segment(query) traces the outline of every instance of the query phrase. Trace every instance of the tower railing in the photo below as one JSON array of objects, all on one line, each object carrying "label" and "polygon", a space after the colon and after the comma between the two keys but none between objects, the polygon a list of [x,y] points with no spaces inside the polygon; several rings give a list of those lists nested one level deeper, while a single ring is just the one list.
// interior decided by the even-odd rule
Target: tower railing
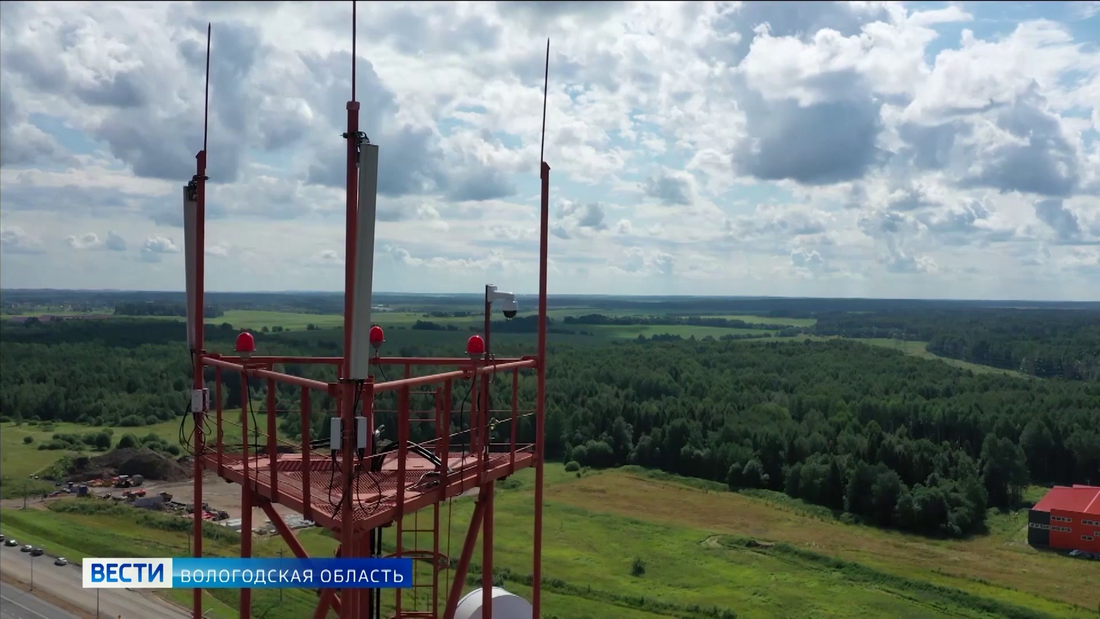
[{"label": "tower railing", "polygon": [[[532,464],[534,442],[519,443],[519,421],[535,414],[534,408],[521,409],[519,399],[520,372],[537,368],[537,359],[529,357],[491,359],[378,357],[375,365],[404,367],[406,376],[383,382],[365,381],[358,393],[355,417],[366,417],[369,444],[361,447],[351,483],[357,532],[390,524],[395,518],[513,473]],[[218,475],[246,486],[259,497],[292,508],[308,520],[330,528],[341,528],[340,511],[323,509],[337,506],[340,471],[331,444],[327,450],[312,439],[313,411],[311,393],[319,392],[337,398],[340,382],[327,382],[276,371],[275,365],[320,364],[339,365],[341,358],[255,356],[250,358],[204,355],[201,364],[214,369],[212,385],[213,435],[201,457]],[[511,376],[511,401],[505,406],[492,409],[482,376]],[[225,378],[228,372],[241,376],[239,420],[234,421],[226,411]],[[379,452],[372,433],[378,419],[394,418],[396,443],[390,450]],[[266,382],[265,428],[254,425],[256,412],[249,386],[256,378]],[[300,387],[300,404],[297,410],[277,409],[277,392],[280,384]],[[289,438],[280,430],[277,415],[297,414],[301,421],[298,437]],[[457,369],[434,374],[411,376],[413,366],[449,366]],[[432,437],[414,441],[413,425],[434,422]],[[376,397],[389,392],[396,394],[396,408],[375,407]],[[413,410],[413,397],[432,396],[433,404],[429,410]],[[456,421],[452,408],[453,396],[464,391],[463,406]],[[496,441],[491,437],[498,426],[506,427],[505,440]],[[240,429],[238,439],[227,428]]]}]

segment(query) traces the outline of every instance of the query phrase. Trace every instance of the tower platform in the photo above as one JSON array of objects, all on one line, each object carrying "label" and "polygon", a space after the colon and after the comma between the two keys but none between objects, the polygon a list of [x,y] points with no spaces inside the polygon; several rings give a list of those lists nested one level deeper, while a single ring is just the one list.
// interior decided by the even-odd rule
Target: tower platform
[{"label": "tower platform", "polygon": [[[521,445],[512,450],[508,444],[492,445],[508,451],[489,451],[479,460],[476,453],[460,452],[448,454],[448,475],[441,474],[440,467],[424,456],[414,452],[405,453],[405,467],[400,466],[400,454],[395,450],[375,457],[383,458],[380,471],[370,472],[370,458],[365,457],[356,467],[351,482],[354,531],[369,530],[388,525],[402,516],[479,488],[483,484],[501,479],[534,464],[534,445]],[[319,525],[334,530],[344,529],[340,507],[343,490],[343,474],[337,461],[328,455],[310,454],[307,461],[302,453],[278,453],[274,459],[264,454],[246,456],[223,452],[204,455],[205,469],[217,472],[226,481],[246,486],[256,495],[290,508]],[[276,474],[271,475],[273,459]]]}]

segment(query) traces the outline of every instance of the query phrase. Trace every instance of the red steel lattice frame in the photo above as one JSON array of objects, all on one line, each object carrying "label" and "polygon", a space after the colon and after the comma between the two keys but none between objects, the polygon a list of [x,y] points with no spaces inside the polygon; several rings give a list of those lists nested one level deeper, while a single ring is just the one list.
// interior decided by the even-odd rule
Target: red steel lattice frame
[{"label": "red steel lattice frame", "polygon": [[[526,467],[535,467],[532,591],[533,618],[541,617],[541,581],[548,242],[549,166],[540,158],[541,198],[537,353],[533,356],[504,359],[373,357],[372,365],[405,367],[405,378],[382,382],[349,380],[357,244],[359,103],[355,99],[355,54],[353,41],[352,100],[347,103],[346,252],[343,357],[226,356],[205,351],[203,338],[205,193],[207,153],[205,121],[203,149],[197,154],[197,171],[189,186],[196,208],[193,285],[193,388],[205,388],[204,372],[212,369],[211,402],[215,409],[194,413],[194,557],[202,557],[203,471],[209,469],[225,480],[241,485],[242,519],[240,557],[252,556],[252,509],[259,506],[297,557],[308,555],[273,505],[280,504],[333,531],[341,542],[336,556],[365,556],[371,553],[374,531],[394,524],[397,530],[395,555],[426,560],[432,567],[431,602],[425,610],[402,610],[402,591],[395,591],[396,617],[438,617],[439,571],[451,561],[439,551],[439,504],[475,488],[479,494],[446,597],[443,619],[453,619],[480,530],[483,540],[483,618],[492,619],[493,498],[496,481]],[[356,417],[365,417],[368,428],[374,429],[375,395],[396,392],[397,449],[384,456],[380,472],[362,470],[363,455],[357,454]],[[343,429],[338,458],[310,450],[311,390],[333,396]],[[313,616],[324,619],[332,607],[341,619],[378,618],[374,608],[381,599],[364,589],[323,589]],[[280,453],[276,422],[276,385],[299,386],[302,441],[289,453]],[[512,374],[510,441],[498,444],[490,441],[492,413],[488,395],[489,376]],[[410,424],[422,421],[410,407],[411,397],[430,387],[435,396],[435,438],[418,444],[434,453],[440,465],[410,450]],[[517,444],[519,371],[534,370],[537,374],[534,444]],[[267,429],[263,453],[249,453],[250,378],[267,382]],[[471,384],[468,450],[451,452],[451,395],[456,382]],[[242,378],[240,422],[235,425],[223,414],[223,378],[230,371]],[[324,364],[336,366],[339,379],[325,383],[277,371],[278,364]],[[432,529],[404,530],[404,517],[432,506]],[[434,532],[431,551],[403,548],[405,532]],[[426,376],[410,376],[412,366],[451,366],[454,370]],[[251,589],[240,589],[240,618],[251,618]],[[241,427],[240,452],[224,439],[227,424]],[[202,618],[202,589],[194,588],[193,618]],[[204,431],[212,412],[215,431],[212,450]],[[209,89],[210,30],[208,26],[206,93]],[[339,510],[332,510],[331,498],[339,484]],[[421,483],[432,472],[437,483],[428,488]],[[542,128],[545,134],[545,91]]]}]

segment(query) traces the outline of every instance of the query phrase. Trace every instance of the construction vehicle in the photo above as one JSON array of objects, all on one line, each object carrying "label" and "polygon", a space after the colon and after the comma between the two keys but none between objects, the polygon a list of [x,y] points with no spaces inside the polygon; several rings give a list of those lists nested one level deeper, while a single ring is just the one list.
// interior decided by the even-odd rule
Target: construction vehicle
[{"label": "construction vehicle", "polygon": [[114,478],[114,487],[119,488],[127,488],[131,487],[132,483],[130,476],[126,475],[121,475]]},{"label": "construction vehicle", "polygon": [[[163,509],[167,501],[172,496],[165,493],[149,496],[144,496],[144,490],[140,495],[137,493],[133,493],[130,498],[134,507],[150,509]],[[167,499],[164,497],[170,497]]]}]

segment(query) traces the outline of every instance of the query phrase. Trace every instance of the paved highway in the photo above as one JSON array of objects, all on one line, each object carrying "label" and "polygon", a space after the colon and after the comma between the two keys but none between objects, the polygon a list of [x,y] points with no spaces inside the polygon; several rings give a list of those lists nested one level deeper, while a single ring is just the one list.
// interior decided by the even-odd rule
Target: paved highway
[{"label": "paved highway", "polygon": [[[97,589],[83,589],[80,567],[75,565],[55,566],[53,557],[42,556],[33,558],[33,581],[34,587],[78,608],[84,609],[94,616],[97,606]],[[99,593],[99,608],[101,617],[113,619],[120,617],[124,619],[188,619],[189,613],[152,595],[124,589],[101,589]],[[31,583],[31,559],[29,553],[21,553],[18,547],[2,546],[0,550],[0,571],[26,583]],[[36,611],[24,611],[26,619],[68,619],[71,615],[29,614]],[[11,618],[25,619],[23,615],[10,615]],[[9,615],[5,613],[2,619],[9,619]],[[8,606],[6,592],[4,606]],[[20,593],[17,589],[11,588],[16,593]]]},{"label": "paved highway", "polygon": [[34,596],[33,593],[28,593],[6,583],[0,582],[0,618],[5,619],[77,619],[75,616]]}]

